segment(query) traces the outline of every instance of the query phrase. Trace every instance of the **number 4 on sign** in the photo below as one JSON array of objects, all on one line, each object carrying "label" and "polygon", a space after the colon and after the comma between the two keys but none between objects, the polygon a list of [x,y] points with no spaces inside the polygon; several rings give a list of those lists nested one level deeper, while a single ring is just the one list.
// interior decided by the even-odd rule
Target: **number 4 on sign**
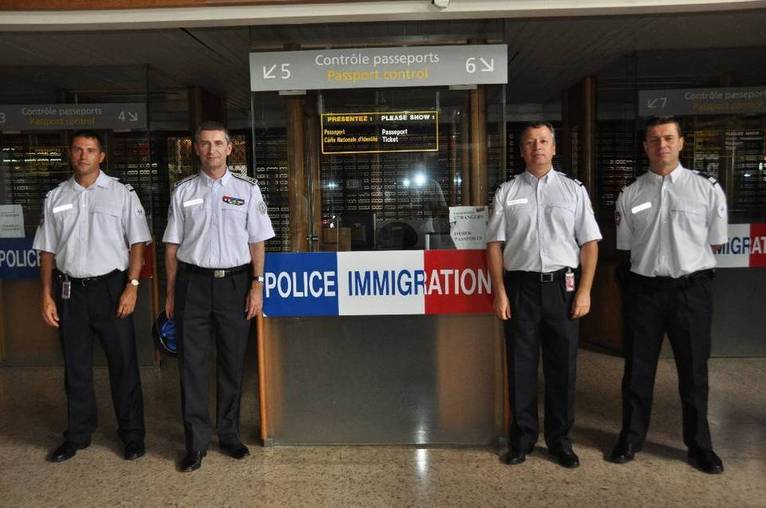
[{"label": "number 4 on sign", "polygon": [[138,113],[136,112],[132,112],[128,111],[127,114],[127,118],[126,116],[126,112],[124,111],[119,111],[121,112],[117,115],[119,120],[125,122],[123,121],[137,122],[138,120]]}]

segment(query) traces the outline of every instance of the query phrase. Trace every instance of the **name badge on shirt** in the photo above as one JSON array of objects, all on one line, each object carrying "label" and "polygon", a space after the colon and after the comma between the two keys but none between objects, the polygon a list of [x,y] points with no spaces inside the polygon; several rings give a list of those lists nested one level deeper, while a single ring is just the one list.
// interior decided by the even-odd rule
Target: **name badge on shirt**
[{"label": "name badge on shirt", "polygon": [[70,204],[66,204],[54,207],[52,211],[55,214],[59,213],[63,211],[69,210],[73,208],[73,204],[69,203]]},{"label": "name badge on shirt", "polygon": [[186,201],[183,202],[183,207],[185,208],[203,203],[203,198],[197,198]]},{"label": "name badge on shirt", "polygon": [[529,199],[525,198],[520,198],[518,199],[511,200],[507,202],[507,206],[511,206],[523,204],[527,204]]},{"label": "name badge on shirt", "polygon": [[651,202],[646,202],[632,208],[631,211],[632,214],[635,214],[647,209],[651,208],[652,205]]}]

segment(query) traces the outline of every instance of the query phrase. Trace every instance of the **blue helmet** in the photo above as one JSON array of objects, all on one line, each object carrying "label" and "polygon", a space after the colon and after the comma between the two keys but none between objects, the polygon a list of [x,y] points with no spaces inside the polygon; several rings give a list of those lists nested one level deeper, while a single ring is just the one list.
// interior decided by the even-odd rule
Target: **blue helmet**
[{"label": "blue helmet", "polygon": [[170,356],[175,357],[177,353],[176,338],[176,330],[175,325],[172,319],[168,319],[164,309],[158,316],[153,325],[153,337],[157,348],[162,352]]}]

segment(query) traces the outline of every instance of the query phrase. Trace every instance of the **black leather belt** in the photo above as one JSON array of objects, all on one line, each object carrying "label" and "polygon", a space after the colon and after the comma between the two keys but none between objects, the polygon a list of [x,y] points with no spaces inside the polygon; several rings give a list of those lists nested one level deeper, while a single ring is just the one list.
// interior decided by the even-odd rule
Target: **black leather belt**
[{"label": "black leather belt", "polygon": [[104,275],[82,278],[77,278],[69,276],[66,274],[57,270],[57,278],[60,280],[67,280],[74,284],[78,284],[84,287],[90,285],[100,282],[104,281],[120,274],[125,273],[116,269]]},{"label": "black leather belt", "polygon": [[631,279],[645,286],[656,288],[672,288],[687,287],[691,285],[696,281],[702,279],[713,279],[715,276],[715,269],[707,269],[691,273],[677,278],[661,276],[653,277],[648,277],[631,272]]},{"label": "black leather belt", "polygon": [[563,268],[559,270],[551,272],[541,272],[519,271],[509,271],[506,273],[511,277],[530,279],[542,283],[551,283],[551,282],[563,280],[567,271],[575,272],[575,269],[569,268]]},{"label": "black leather belt", "polygon": [[179,262],[179,265],[182,270],[188,272],[206,275],[213,278],[223,278],[227,276],[249,271],[250,269],[250,264],[247,264],[231,268],[219,269],[199,267],[199,266],[182,262]]}]

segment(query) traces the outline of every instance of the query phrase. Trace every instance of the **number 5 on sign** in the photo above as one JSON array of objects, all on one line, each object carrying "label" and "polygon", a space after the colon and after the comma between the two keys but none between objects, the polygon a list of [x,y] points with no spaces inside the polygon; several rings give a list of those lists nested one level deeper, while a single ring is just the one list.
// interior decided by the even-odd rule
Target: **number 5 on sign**
[{"label": "number 5 on sign", "polygon": [[[270,67],[262,66],[263,76],[264,79],[274,79],[277,77],[274,72],[278,64],[275,64]],[[288,63],[284,63],[280,65],[280,69],[281,73],[280,78],[284,80],[288,79],[292,76],[290,69],[289,70],[290,64]]]}]

